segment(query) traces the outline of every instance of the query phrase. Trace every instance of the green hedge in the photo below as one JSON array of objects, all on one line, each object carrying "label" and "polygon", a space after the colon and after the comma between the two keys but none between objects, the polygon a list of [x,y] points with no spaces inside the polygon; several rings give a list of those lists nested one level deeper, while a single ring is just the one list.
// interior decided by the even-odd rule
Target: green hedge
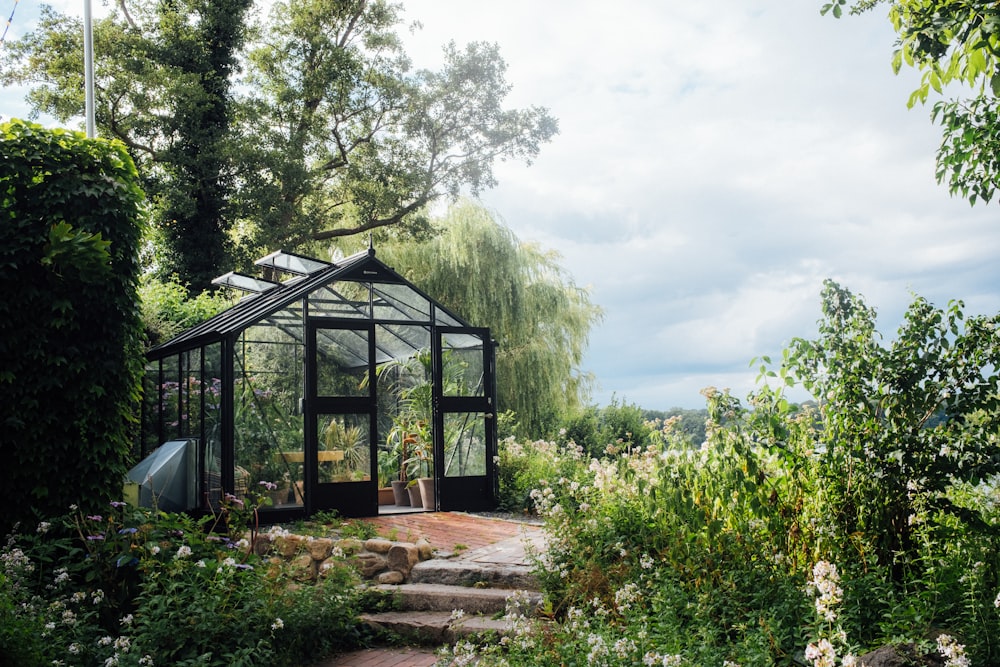
[{"label": "green hedge", "polygon": [[71,504],[95,508],[120,495],[121,481],[128,465],[132,430],[140,395],[142,335],[136,294],[143,194],[133,162],[120,143],[86,139],[82,134],[14,120],[0,127],[0,397],[0,536],[18,521],[65,512]]}]

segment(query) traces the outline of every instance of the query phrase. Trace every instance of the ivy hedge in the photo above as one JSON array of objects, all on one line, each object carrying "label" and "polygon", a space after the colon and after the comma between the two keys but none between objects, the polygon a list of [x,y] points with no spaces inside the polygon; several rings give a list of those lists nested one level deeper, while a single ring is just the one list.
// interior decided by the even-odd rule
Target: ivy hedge
[{"label": "ivy hedge", "polygon": [[143,195],[134,164],[121,143],[88,139],[80,133],[14,120],[0,126],[0,386],[0,536],[17,522],[64,513],[70,505],[95,509],[120,496],[122,480],[129,463],[134,422],[141,392],[142,336],[137,295]]}]

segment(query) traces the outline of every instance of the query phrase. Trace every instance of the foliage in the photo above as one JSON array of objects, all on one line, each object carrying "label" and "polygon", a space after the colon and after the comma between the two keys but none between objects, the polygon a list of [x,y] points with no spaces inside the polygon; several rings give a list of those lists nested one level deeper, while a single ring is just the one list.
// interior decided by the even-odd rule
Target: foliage
[{"label": "foliage", "polygon": [[166,280],[161,280],[150,274],[142,275],[139,287],[139,295],[143,325],[146,333],[148,347],[164,343],[183,331],[221,312],[233,304],[224,292],[203,292],[192,298],[187,287],[180,283],[176,275]]},{"label": "foliage", "polygon": [[566,419],[564,427],[560,429],[559,438],[574,442],[582,448],[589,457],[600,457],[605,454],[616,453],[630,447],[645,448],[651,441],[653,429],[643,410],[639,406],[622,402],[616,397],[612,397],[611,403],[604,407],[591,406]]},{"label": "foliage", "polygon": [[[820,338],[814,341],[794,339],[785,357],[786,378],[796,377],[819,401],[823,425],[819,443],[820,475],[839,535],[852,535],[874,546],[873,556],[880,565],[892,567],[896,581],[902,583],[918,561],[913,525],[927,516],[952,515],[970,531],[986,530],[987,525],[976,509],[958,506],[947,496],[954,483],[979,484],[999,474],[998,435],[1000,428],[1000,344],[996,330],[1000,317],[963,317],[961,302],[952,302],[945,312],[918,297],[912,303],[894,341],[887,349],[878,344],[874,310],[836,283],[827,280],[823,292],[823,317],[819,322]],[[945,418],[931,428],[926,422],[941,410]]]},{"label": "foliage", "polygon": [[[159,247],[158,269],[176,273],[198,293],[238,254],[240,260],[255,259],[263,248],[299,249],[305,243],[391,227],[419,236],[428,232],[424,207],[443,196],[455,196],[465,186],[476,192],[494,185],[493,161],[513,158],[530,162],[558,129],[545,108],[507,109],[502,106],[509,89],[505,65],[495,45],[446,46],[440,71],[413,71],[395,32],[400,20],[399,6],[383,1],[290,0],[274,4],[264,30],[256,31],[250,0],[145,2],[115,3],[109,16],[95,22],[96,121],[101,133],[124,140],[141,171],[152,200]],[[37,30],[8,45],[0,81],[35,85],[28,97],[33,109],[66,121],[83,108],[80,22],[46,9]]]},{"label": "foliage", "polygon": [[6,510],[0,522],[0,532],[6,532],[17,521],[31,521],[34,512],[53,513],[75,503],[85,507],[105,504],[120,487],[131,448],[131,432],[139,399],[141,366],[141,332],[136,295],[142,195],[134,165],[120,143],[88,140],[81,134],[15,121],[0,126],[0,290],[5,295],[0,304],[0,398],[4,436],[0,448],[6,477],[0,495]]},{"label": "foliage", "polygon": [[355,579],[346,565],[330,567],[317,585],[291,587],[249,548],[254,538],[244,538],[245,519],[255,511],[261,495],[252,494],[247,499],[227,499],[229,513],[215,518],[229,527],[222,534],[207,531],[204,521],[113,503],[104,515],[85,515],[78,511],[39,524],[33,530],[12,535],[1,552],[0,598],[18,606],[20,628],[35,628],[41,641],[12,644],[19,626],[0,632],[0,656],[18,655],[18,664],[114,665],[299,665],[357,642]]},{"label": "foliage", "polygon": [[[1000,37],[1000,9],[995,4],[962,0],[856,0],[850,9],[854,13],[868,11],[879,5],[889,4],[888,16],[898,37],[892,59],[892,67],[897,72],[905,65],[922,71],[920,86],[909,97],[908,106],[926,103],[931,91],[943,95],[948,85],[967,86],[975,92],[970,98],[936,102],[931,117],[943,127],[943,138],[937,157],[937,177],[939,182],[947,181],[952,194],[960,194],[974,204],[978,201],[991,202],[1000,181],[1000,143],[997,124],[998,107],[997,94],[1000,89],[1000,72],[998,68]],[[840,18],[848,0],[833,0],[823,6],[822,12]]]},{"label": "foliage", "polygon": [[665,411],[653,410],[644,410],[644,416],[647,421],[653,421],[657,420],[661,423],[671,420],[676,420],[678,434],[686,437],[691,445],[698,446],[706,440],[706,430],[705,425],[707,418],[707,411],[703,409],[687,409],[675,407]]},{"label": "foliage", "polygon": [[424,243],[400,242],[390,243],[379,250],[388,263],[398,266],[405,277],[468,321],[488,328],[499,343],[496,354],[498,410],[516,412],[519,433],[543,433],[551,429],[565,413],[585,403],[591,378],[579,370],[591,326],[601,318],[601,310],[591,303],[587,290],[575,285],[559,264],[556,254],[519,241],[509,229],[497,223],[489,212],[469,201],[453,206],[439,222],[443,233]]},{"label": "foliage", "polygon": [[[498,643],[455,647],[461,664],[514,664],[695,665],[853,665],[866,650],[907,642],[910,653],[950,665],[995,664],[1000,657],[1000,558],[998,554],[997,409],[995,317],[964,317],[957,302],[942,311],[916,297],[894,342],[885,348],[877,343],[873,310],[848,291],[828,281],[823,294],[824,315],[817,340],[794,340],[776,371],[761,363],[762,383],[744,408],[734,397],[708,388],[706,441],[694,449],[674,418],[651,431],[651,445],[586,460],[578,447],[508,441],[501,449],[502,490],[513,500],[527,487],[550,537],[536,569],[545,590],[547,619],[536,621],[513,609],[514,635]],[[798,381],[814,392],[817,403],[790,404],[782,394]]]}]

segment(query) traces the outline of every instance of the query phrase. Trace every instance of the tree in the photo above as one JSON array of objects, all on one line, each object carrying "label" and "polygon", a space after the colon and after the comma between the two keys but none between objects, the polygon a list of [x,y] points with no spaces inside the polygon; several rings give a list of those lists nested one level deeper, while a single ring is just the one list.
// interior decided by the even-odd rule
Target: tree
[{"label": "tree", "polygon": [[952,302],[945,311],[916,296],[894,341],[884,348],[875,326],[875,311],[860,298],[830,280],[825,282],[818,340],[795,339],[786,352],[782,372],[788,385],[797,380],[819,400],[818,470],[833,513],[829,518],[838,529],[836,534],[870,544],[878,564],[892,570],[894,582],[901,583],[920,566],[914,535],[919,518],[947,516],[966,525],[971,530],[989,530],[979,512],[955,503],[949,493],[958,483],[978,484],[1000,474],[1000,343],[996,331],[1000,316],[964,317],[962,302]]},{"label": "tree", "polygon": [[[95,23],[96,122],[102,136],[123,140],[142,174],[144,187],[152,201],[161,249],[160,263],[177,272],[183,281],[204,289],[229,260],[227,206],[232,175],[230,126],[236,104],[231,91],[238,56],[246,36],[244,17],[253,0],[174,0],[156,3],[116,4],[111,16]],[[82,28],[79,20],[58,14],[44,6],[39,29],[10,45],[8,64],[2,68],[4,82],[38,83],[27,98],[36,112],[48,113],[64,122],[83,112]]]},{"label": "tree", "polygon": [[381,254],[415,284],[467,320],[489,327],[499,343],[497,358],[498,411],[514,410],[522,435],[536,437],[551,430],[562,415],[586,403],[591,378],[578,368],[586,348],[590,327],[602,317],[600,309],[591,303],[586,289],[578,287],[558,264],[558,255],[519,241],[509,229],[497,223],[487,210],[466,200],[452,207],[440,222],[443,232],[438,236],[422,243],[398,242],[379,249]]},{"label": "tree", "polygon": [[[444,196],[456,196],[464,186],[474,193],[495,184],[491,166],[496,159],[532,159],[558,129],[545,109],[508,110],[501,105],[510,88],[504,78],[505,66],[495,45],[447,46],[444,66],[439,72],[413,71],[395,31],[399,21],[398,7],[383,0],[290,0],[275,4],[265,32],[255,36],[246,28],[248,0],[177,0],[165,3],[137,0],[134,6],[119,2],[111,16],[95,25],[98,80],[97,123],[102,133],[122,138],[139,164],[156,205],[154,222],[165,250],[161,263],[165,275],[174,272],[197,293],[222,269],[232,267],[232,251],[245,261],[277,247],[292,250],[306,243],[392,227],[417,238],[430,232],[423,207]],[[9,63],[0,68],[4,80],[38,84],[28,97],[35,109],[65,120],[82,111],[79,23],[47,10],[40,29],[11,45]],[[241,78],[235,63],[246,68]]]},{"label": "tree", "polygon": [[[1000,109],[997,98],[1000,87],[998,60],[1000,56],[1000,5],[970,0],[857,0],[849,7],[852,14],[868,11],[879,5],[889,4],[889,18],[899,38],[891,61],[896,73],[905,65],[916,68],[922,72],[921,83],[908,99],[908,106],[926,102],[932,90],[941,95],[949,84],[966,85],[975,92],[970,98],[938,101],[932,108],[932,119],[943,127],[943,138],[937,156],[937,180],[948,183],[951,194],[959,194],[974,204],[978,201],[990,202],[1000,184]],[[823,6],[822,11],[840,17],[848,0],[834,0]]]}]

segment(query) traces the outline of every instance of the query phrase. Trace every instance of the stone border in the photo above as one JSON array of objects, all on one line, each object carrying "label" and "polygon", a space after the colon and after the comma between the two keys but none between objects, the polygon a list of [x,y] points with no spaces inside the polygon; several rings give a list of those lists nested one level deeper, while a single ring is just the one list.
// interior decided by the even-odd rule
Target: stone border
[{"label": "stone border", "polygon": [[269,558],[274,564],[287,563],[294,581],[316,581],[328,567],[340,562],[345,562],[354,566],[363,578],[382,584],[402,584],[408,581],[414,564],[434,558],[434,549],[426,540],[420,539],[414,543],[395,541],[377,537],[365,540],[353,538],[335,539],[296,535],[283,530],[273,530],[257,535],[253,547],[256,554],[263,558]]}]

